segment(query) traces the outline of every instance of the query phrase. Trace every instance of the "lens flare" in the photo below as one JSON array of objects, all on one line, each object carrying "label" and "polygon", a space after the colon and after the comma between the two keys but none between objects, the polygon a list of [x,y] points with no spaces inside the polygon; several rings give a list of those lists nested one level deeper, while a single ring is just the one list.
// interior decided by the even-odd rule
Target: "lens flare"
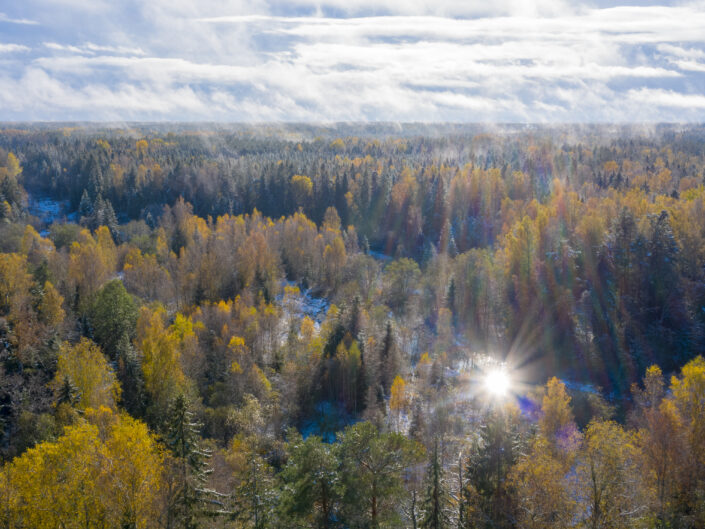
[{"label": "lens flare", "polygon": [[497,397],[506,396],[509,391],[510,385],[510,380],[508,374],[503,370],[499,369],[495,369],[487,373],[485,380],[485,389],[491,394]]}]

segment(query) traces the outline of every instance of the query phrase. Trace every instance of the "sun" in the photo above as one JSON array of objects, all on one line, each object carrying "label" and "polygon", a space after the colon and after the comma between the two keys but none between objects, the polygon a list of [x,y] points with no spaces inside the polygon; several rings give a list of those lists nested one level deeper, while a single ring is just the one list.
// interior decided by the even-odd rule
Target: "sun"
[{"label": "sun", "polygon": [[509,392],[510,384],[510,379],[506,371],[499,369],[495,369],[487,373],[485,380],[485,389],[491,394],[497,397],[505,396]]}]

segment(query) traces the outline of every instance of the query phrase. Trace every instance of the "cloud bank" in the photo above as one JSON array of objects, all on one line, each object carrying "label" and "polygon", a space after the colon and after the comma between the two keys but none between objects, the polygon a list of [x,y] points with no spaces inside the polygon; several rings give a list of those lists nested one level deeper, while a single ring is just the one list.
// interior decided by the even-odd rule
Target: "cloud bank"
[{"label": "cloud bank", "polygon": [[112,2],[67,0],[28,0],[0,15],[0,120],[185,121],[342,121],[585,122],[705,121],[705,4],[694,3],[606,6],[557,0],[478,2],[407,0],[306,1],[166,0]]}]

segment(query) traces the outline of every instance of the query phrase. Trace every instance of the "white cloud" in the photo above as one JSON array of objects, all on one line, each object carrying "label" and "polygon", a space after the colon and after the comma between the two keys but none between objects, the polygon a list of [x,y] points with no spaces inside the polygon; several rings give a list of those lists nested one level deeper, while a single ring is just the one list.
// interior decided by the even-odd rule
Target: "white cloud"
[{"label": "white cloud", "polygon": [[[448,0],[323,0],[254,0],[155,0],[137,5],[130,14],[113,3],[101,13],[76,16],[86,28],[94,21],[98,29],[77,42],[68,33],[43,36],[26,62],[0,80],[0,113],[66,119],[73,116],[112,120],[119,114],[135,119],[296,120],[524,121],[705,120],[705,109],[697,103],[705,92],[705,11],[697,5],[597,8],[555,0],[535,1],[459,2]],[[31,0],[38,2],[61,2],[68,10],[76,0]],[[348,14],[348,18],[330,17],[332,10]],[[121,18],[120,24],[111,25],[108,19]]]},{"label": "white cloud", "polygon": [[84,54],[93,55],[100,52],[105,53],[110,53],[128,55],[144,55],[145,53],[142,49],[123,46],[110,46],[93,44],[89,42],[79,46],[65,44],[61,44],[54,42],[46,42],[42,44],[47,48],[57,51],[61,51],[79,54]]},{"label": "white cloud", "polygon": [[35,25],[39,23],[31,19],[18,18],[13,18],[5,14],[0,12],[0,22],[23,25]]},{"label": "white cloud", "polygon": [[651,105],[681,109],[705,109],[705,95],[695,94],[684,94],[673,91],[660,89],[649,89],[644,88],[636,90],[630,90],[627,95],[630,100],[640,104]]},{"label": "white cloud", "polygon": [[705,58],[705,50],[694,48],[684,48],[669,44],[660,44],[656,47],[661,53],[679,58],[690,59],[694,59]]},{"label": "white cloud", "polygon": [[22,45],[10,43],[0,43],[0,53],[26,52],[31,50],[29,47]]}]

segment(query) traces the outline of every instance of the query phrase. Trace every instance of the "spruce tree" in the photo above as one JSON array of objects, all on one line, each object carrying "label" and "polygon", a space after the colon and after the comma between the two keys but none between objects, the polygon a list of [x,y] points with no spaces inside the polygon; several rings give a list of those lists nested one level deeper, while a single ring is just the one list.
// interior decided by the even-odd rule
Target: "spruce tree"
[{"label": "spruce tree", "polygon": [[448,513],[449,497],[448,493],[445,489],[443,470],[438,451],[438,438],[435,437],[433,454],[428,469],[427,480],[427,491],[422,504],[424,513],[420,525],[421,529],[442,529],[450,526]]},{"label": "spruce tree", "polygon": [[358,370],[356,379],[355,381],[356,389],[355,393],[357,398],[355,405],[355,413],[361,413],[365,408],[367,393],[369,384],[368,371],[368,367],[366,363],[365,352],[365,345],[364,334],[359,341],[360,359],[360,366]]},{"label": "spruce tree", "polygon": [[85,218],[89,217],[93,212],[93,203],[86,189],[84,189],[81,197],[78,210],[80,217]]},{"label": "spruce tree", "polygon": [[411,421],[409,429],[409,437],[414,440],[423,444],[426,434],[426,423],[421,403],[418,398],[412,412]]},{"label": "spruce tree", "polygon": [[61,404],[65,403],[71,406],[75,405],[81,400],[81,395],[78,389],[72,382],[68,377],[64,377],[63,382],[60,387],[57,394],[57,404]]},{"label": "spruce tree", "polygon": [[388,320],[380,354],[381,374],[380,380],[385,396],[389,395],[390,389],[394,378],[399,372],[401,364],[394,334],[391,320]]},{"label": "spruce tree", "polygon": [[213,493],[205,488],[207,478],[211,471],[208,461],[212,454],[209,450],[202,448],[199,432],[200,426],[189,409],[186,399],[183,395],[179,395],[172,404],[167,420],[167,431],[165,441],[172,453],[176,480],[176,492],[170,507],[170,519],[174,521],[177,527],[185,529],[195,529],[200,527],[199,520],[203,518],[209,511],[208,507],[213,503]]},{"label": "spruce tree", "polygon": [[121,405],[134,417],[143,417],[145,412],[146,404],[146,398],[142,368],[139,356],[132,345],[127,333],[123,333],[117,344],[117,369],[116,373],[122,389],[121,396]]},{"label": "spruce tree", "polygon": [[118,243],[120,242],[120,234],[118,230],[119,225],[116,214],[113,207],[112,203],[108,199],[104,199],[104,223],[109,229],[112,237],[115,242]]}]

